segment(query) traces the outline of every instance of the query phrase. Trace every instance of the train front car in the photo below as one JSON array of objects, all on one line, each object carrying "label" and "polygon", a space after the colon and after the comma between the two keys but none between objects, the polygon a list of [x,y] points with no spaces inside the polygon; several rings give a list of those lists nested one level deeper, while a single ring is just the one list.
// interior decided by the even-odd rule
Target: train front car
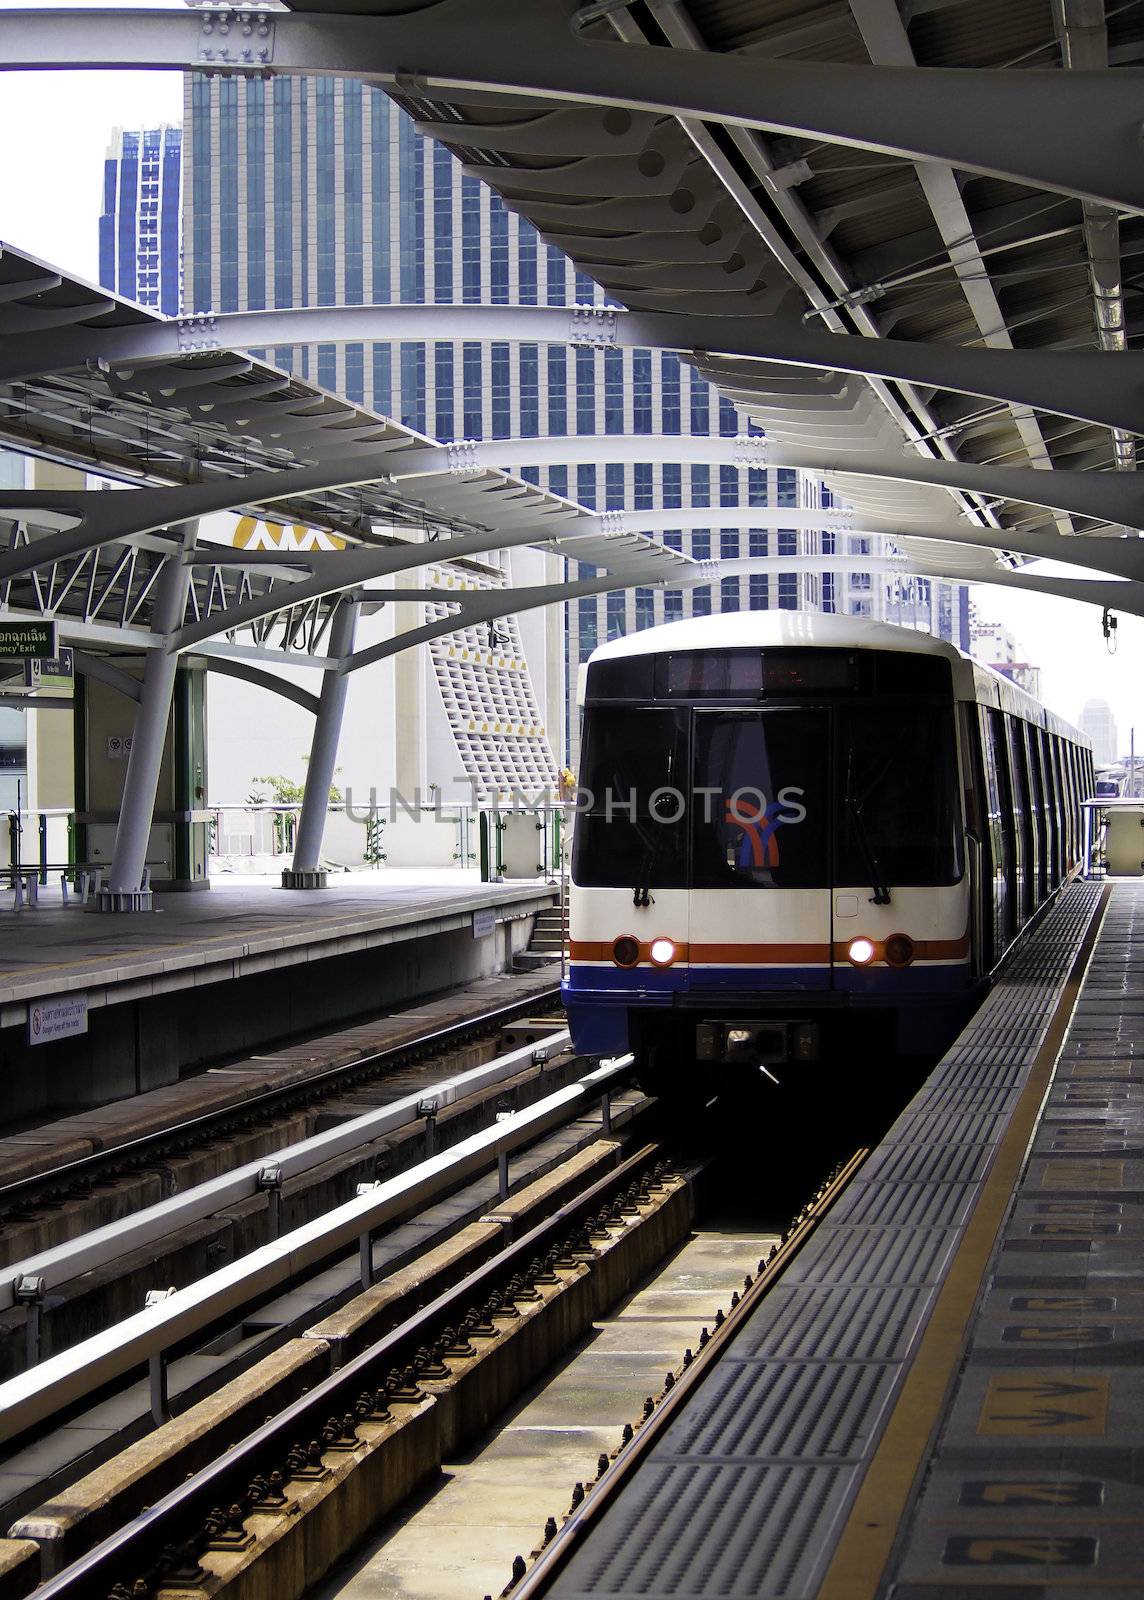
[{"label": "train front car", "polygon": [[816,1067],[851,1069],[931,1051],[947,1043],[970,1008],[979,980],[973,960],[954,678],[959,652],[925,635],[841,618],[751,613],[667,625],[606,645],[588,662],[570,904],[570,963],[563,993],[575,1045],[588,1054],[638,1053],[647,1085],[666,1091],[747,1078],[760,1082]]}]

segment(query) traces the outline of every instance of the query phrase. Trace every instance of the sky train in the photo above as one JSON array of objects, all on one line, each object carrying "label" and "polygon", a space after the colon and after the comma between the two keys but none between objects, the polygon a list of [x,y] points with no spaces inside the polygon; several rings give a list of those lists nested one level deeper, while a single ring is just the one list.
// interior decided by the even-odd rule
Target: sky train
[{"label": "sky train", "polygon": [[783,1069],[886,1050],[898,1058],[927,1055],[951,1042],[1018,933],[1075,869],[1081,847],[1080,801],[1093,791],[1090,741],[1010,682],[930,635],[845,617],[775,611],[726,614],[669,624],[606,644],[591,655],[584,674],[582,751],[571,872],[568,963],[562,992],[574,1046],[593,1055],[638,1054],[644,1080],[666,1090],[696,1077],[781,1076]]}]

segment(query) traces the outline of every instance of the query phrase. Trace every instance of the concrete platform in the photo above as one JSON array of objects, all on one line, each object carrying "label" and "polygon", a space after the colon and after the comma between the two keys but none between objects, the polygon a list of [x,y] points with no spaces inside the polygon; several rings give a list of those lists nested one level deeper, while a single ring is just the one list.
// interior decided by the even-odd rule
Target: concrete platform
[{"label": "concrete platform", "polygon": [[[504,970],[527,941],[535,914],[558,898],[555,889],[541,882],[482,884],[473,873],[387,873],[347,874],[326,891],[290,891],[251,879],[221,879],[207,895],[158,895],[154,913],[112,915],[54,905],[0,913],[0,1127],[20,1126],[50,1110],[96,1105],[161,1086],[211,1061]],[[38,1004],[63,997],[83,997],[88,1030],[79,1036],[33,1043],[31,1017]]]},{"label": "concrete platform", "polygon": [[685,1348],[697,1346],[701,1330],[777,1240],[773,1234],[746,1230],[733,1222],[725,1228],[710,1223],[683,1245],[667,1268],[602,1319],[552,1378],[541,1382],[485,1440],[443,1468],[443,1477],[318,1588],[312,1600],[470,1600],[502,1590],[516,1552],[528,1552],[538,1543],[547,1517],[564,1511],[574,1484],[594,1479],[599,1455],[615,1449],[623,1425],[639,1418],[644,1397],[661,1389],[665,1371],[678,1366]]},{"label": "concrete platform", "polygon": [[1015,954],[1002,980],[776,1287],[763,1301],[546,1593],[568,1600],[618,1600],[652,1594],[784,1600],[1087,1600],[1116,1591],[1140,1594],[1144,1559],[1144,1251],[1144,884],[1072,885]]}]

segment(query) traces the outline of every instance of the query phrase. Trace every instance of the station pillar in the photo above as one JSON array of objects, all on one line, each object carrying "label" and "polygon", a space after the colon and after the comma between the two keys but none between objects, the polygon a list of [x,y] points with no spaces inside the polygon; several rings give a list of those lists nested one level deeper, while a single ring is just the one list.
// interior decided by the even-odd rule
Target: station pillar
[{"label": "station pillar", "polygon": [[155,817],[155,808],[179,661],[167,643],[184,619],[191,572],[181,557],[196,541],[197,522],[183,525],[181,544],[167,557],[157,580],[151,627],[156,642],[147,653],[127,763],[108,885],[99,891],[97,902],[99,910],[129,912],[151,910],[153,890],[146,881],[148,849]]},{"label": "station pillar", "polygon": [[361,604],[360,597],[347,595],[339,602],[331,624],[329,654],[334,662],[324,673],[307,772],[302,806],[292,866],[282,871],[282,887],[296,889],[314,889],[327,887],[327,872],[319,866],[349,680],[340,666],[352,653]]}]

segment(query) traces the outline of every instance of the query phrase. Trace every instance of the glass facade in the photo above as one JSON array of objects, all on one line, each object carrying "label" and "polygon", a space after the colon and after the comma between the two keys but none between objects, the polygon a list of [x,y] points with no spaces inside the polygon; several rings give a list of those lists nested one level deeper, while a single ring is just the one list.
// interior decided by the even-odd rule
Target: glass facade
[{"label": "glass facade", "polygon": [[[185,94],[187,165],[184,199],[186,309],[231,311],[259,306],[356,303],[603,304],[606,295],[439,145],[418,135],[412,122],[380,89],[318,76],[248,81],[187,75]],[[277,363],[437,438],[504,439],[574,435],[599,440],[590,464],[545,466],[528,475],[543,486],[603,510],[712,507],[711,527],[663,534],[665,541],[698,559],[767,559],[775,567],[742,583],[744,571],[695,589],[629,591],[580,599],[568,609],[566,659],[578,663],[599,641],[666,620],[747,606],[833,604],[834,576],[813,570],[813,556],[830,548],[816,532],[721,529],[718,508],[779,506],[811,511],[830,500],[818,484],[791,469],[608,460],[608,437],[693,434],[728,437],[760,431],[673,353],[469,341],[461,344],[298,347],[273,352]],[[901,602],[899,579],[873,584],[881,616]],[[570,579],[587,574],[569,562]]]},{"label": "glass facade", "polygon": [[[104,161],[103,199],[99,223],[99,276],[102,287],[173,317],[181,310],[180,248],[182,129],[165,126],[139,131],[117,130]],[[204,196],[208,212],[213,200],[213,191]]]}]

